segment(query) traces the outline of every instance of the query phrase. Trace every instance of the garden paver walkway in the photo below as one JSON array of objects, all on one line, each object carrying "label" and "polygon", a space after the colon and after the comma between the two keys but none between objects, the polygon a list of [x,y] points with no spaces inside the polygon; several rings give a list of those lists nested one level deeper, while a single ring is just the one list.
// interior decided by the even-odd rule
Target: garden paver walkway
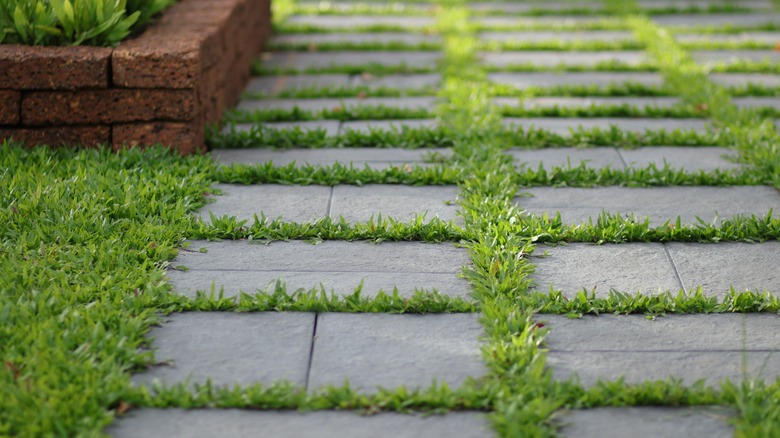
[{"label": "garden paver walkway", "polygon": [[434,165],[425,161],[434,153],[437,157],[450,157],[453,151],[448,148],[424,149],[376,148],[349,148],[347,149],[285,149],[281,150],[265,149],[229,149],[213,151],[212,155],[222,164],[234,164],[238,163],[251,164],[260,164],[272,162],[276,165],[288,165],[294,162],[299,166],[307,165],[318,166],[331,166],[337,163],[345,165],[352,165],[356,168],[362,168],[367,166],[373,169],[382,169],[392,167],[423,166]]},{"label": "garden paver walkway", "polygon": [[731,438],[734,434],[733,427],[727,421],[737,413],[730,409],[718,406],[701,406],[689,408],[655,407],[627,408],[603,408],[567,411],[558,419],[563,426],[560,432],[562,436],[569,438],[601,438],[605,436],[605,425],[609,425],[610,436],[618,436],[641,438],[663,437],[674,438],[706,437],[713,438]]},{"label": "garden paver walkway", "polygon": [[[456,277],[462,266],[470,263],[466,250],[447,243],[429,244],[414,242],[386,242],[379,244],[360,242],[327,241],[316,244],[296,241],[266,244],[242,241],[225,241],[221,242],[195,242],[173,262],[174,266],[186,266],[188,271],[170,270],[168,275],[175,291],[194,297],[196,290],[209,292],[213,282],[217,292],[224,286],[225,296],[234,296],[240,291],[250,293],[271,286],[271,292],[278,278],[285,281],[290,292],[300,288],[309,289],[322,285],[328,292],[332,290],[342,295],[349,295],[362,283],[363,296],[373,296],[381,290],[391,294],[396,287],[402,296],[411,296],[416,289],[429,290],[436,289],[444,295],[468,298],[469,286],[467,280]],[[208,252],[199,252],[202,247]]]}]

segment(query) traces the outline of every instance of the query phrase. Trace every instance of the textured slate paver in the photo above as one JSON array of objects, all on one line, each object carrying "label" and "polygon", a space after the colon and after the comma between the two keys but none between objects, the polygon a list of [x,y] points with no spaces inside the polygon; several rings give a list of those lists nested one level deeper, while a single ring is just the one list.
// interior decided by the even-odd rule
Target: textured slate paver
[{"label": "textured slate paver", "polygon": [[639,219],[649,217],[652,225],[660,225],[667,220],[674,220],[679,215],[683,224],[697,224],[696,216],[709,223],[715,219],[716,215],[721,219],[730,218],[739,214],[756,214],[765,215],[769,210],[780,211],[780,195],[774,188],[762,186],[749,187],[745,186],[735,187],[661,187],[647,188],[605,187],[588,189],[584,188],[557,188],[541,187],[526,190],[534,197],[525,197],[517,199],[518,204],[533,214],[540,215],[544,212],[552,214],[559,210],[565,223],[581,223],[587,221],[590,216],[595,220],[603,210],[613,213],[618,212],[624,215],[632,213]]},{"label": "textured slate paver", "polygon": [[397,315],[377,314],[342,314],[328,313],[318,316],[316,339],[314,345],[309,384],[310,390],[327,385],[341,386],[347,378],[351,386],[359,388],[365,392],[371,392],[377,387],[394,388],[401,385],[426,388],[436,379],[438,383],[445,382],[452,388],[461,386],[468,377],[479,378],[486,372],[480,354],[479,338],[483,333],[476,314]]},{"label": "textured slate paver", "polygon": [[383,106],[395,108],[416,109],[433,109],[436,105],[436,97],[413,97],[387,98],[369,97],[364,99],[354,98],[345,98],[339,99],[335,98],[319,99],[278,99],[244,100],[240,102],[237,108],[244,111],[249,111],[271,109],[289,109],[298,108],[303,110],[316,111],[340,109],[350,109],[362,106]]},{"label": "textured slate paver", "polygon": [[536,66],[554,67],[559,66],[595,66],[600,63],[609,62],[618,62],[630,65],[635,65],[650,60],[642,51],[595,51],[591,52],[581,51],[572,52],[552,51],[516,51],[514,52],[482,53],[480,56],[486,65],[501,67],[516,65],[532,64]]},{"label": "textured slate paver", "polygon": [[668,119],[664,118],[644,119],[616,118],[556,118],[550,117],[544,118],[503,118],[504,125],[530,128],[545,129],[560,135],[568,135],[572,130],[597,128],[608,129],[614,125],[623,130],[642,133],[648,130],[664,130],[668,132],[676,130],[691,131],[706,131],[707,122],[702,119],[684,119],[678,118]]},{"label": "textured slate paver", "polygon": [[441,80],[441,76],[437,74],[396,74],[392,75],[378,76],[366,75],[360,75],[352,77],[351,85],[356,86],[366,86],[370,88],[377,88],[384,87],[396,89],[415,89],[427,87],[437,87]]},{"label": "textured slate paver", "polygon": [[544,168],[549,169],[553,167],[577,167],[584,161],[587,167],[594,168],[602,168],[608,166],[615,169],[620,169],[625,167],[620,155],[616,149],[606,147],[600,148],[579,149],[575,148],[555,148],[528,150],[522,149],[514,149],[507,152],[514,157],[516,162],[519,166],[524,165],[526,169],[537,170],[541,164]]},{"label": "textured slate paver", "polygon": [[606,297],[611,289],[626,293],[642,292],[646,294],[666,291],[677,292],[683,287],[662,244],[629,244],[600,246],[585,244],[572,244],[549,248],[537,248],[538,252],[545,251],[550,255],[535,260],[536,271],[531,277],[534,281],[536,290],[547,292],[551,285],[569,297],[584,289],[590,292],[595,290],[597,297]]},{"label": "textured slate paver", "polygon": [[[240,291],[251,293],[274,285],[278,279],[284,280],[290,293],[300,288],[309,289],[322,285],[328,292],[332,290],[342,295],[351,293],[363,282],[363,296],[374,296],[380,289],[390,293],[396,286],[402,296],[411,296],[415,289],[436,290],[443,294],[467,298],[469,291],[468,281],[456,277],[462,266],[470,264],[466,250],[447,244],[427,244],[416,242],[388,242],[377,244],[362,242],[326,241],[316,245],[300,241],[276,242],[268,245],[238,241],[195,242],[189,250],[180,252],[173,265],[189,267],[187,271],[170,270],[167,274],[175,291],[194,297],[197,290],[209,292],[213,282],[217,292],[224,286],[226,296],[235,296]],[[201,248],[206,248],[206,253],[197,252]]]},{"label": "textured slate paver", "polygon": [[467,438],[482,438],[492,436],[492,432],[487,421],[481,414],[468,412],[452,412],[445,415],[434,415],[428,416],[385,413],[374,415],[365,415],[355,412],[318,411],[303,413],[287,411],[264,411],[228,409],[189,410],[169,409],[144,409],[132,411],[105,431],[116,438],[145,438],[183,436],[194,438],[211,438],[217,436],[227,438],[243,438],[261,433],[263,437],[276,438],[286,437],[303,438],[361,438],[369,436],[377,438],[414,438],[424,436],[455,436]]},{"label": "textured slate paver", "polygon": [[[262,126],[267,129],[282,130],[293,129],[297,128],[303,131],[324,130],[328,136],[334,136],[338,134],[340,125],[340,121],[330,120],[318,120],[314,121],[286,122],[263,123],[262,125],[246,123],[231,125],[226,125],[221,131],[226,134],[232,130],[239,132],[250,132],[258,126]],[[261,147],[266,145],[257,145]]]},{"label": "textured slate paver", "polygon": [[634,149],[618,149],[619,153],[627,165],[631,167],[644,168],[652,164],[656,165],[660,170],[666,163],[676,169],[684,169],[691,172],[733,169],[737,169],[741,166],[726,157],[736,157],[736,153],[729,149],[717,147],[691,147],[677,146],[675,147],[649,147]]},{"label": "textured slate paver", "polygon": [[[573,320],[561,315],[539,315],[536,320],[545,322],[550,331],[545,340],[549,349],[547,364],[552,368],[554,378],[564,380],[578,374],[582,385],[591,386],[599,380],[610,381],[624,376],[626,383],[639,383],[644,381],[665,379],[671,376],[682,379],[687,385],[704,378],[708,385],[717,385],[724,377],[739,382],[744,376],[774,379],[780,372],[780,344],[775,333],[780,326],[780,316],[767,314],[711,314],[707,315],[670,315],[650,321],[643,315],[604,315]],[[742,364],[743,358],[747,365],[743,373]]]},{"label": "textured slate paver", "polygon": [[343,65],[363,65],[368,64],[397,65],[402,64],[415,67],[434,67],[437,61],[441,56],[439,52],[412,51],[406,52],[399,51],[393,52],[393,56],[388,56],[386,52],[356,51],[333,51],[331,52],[280,52],[276,53],[263,63],[264,67],[271,68],[275,67],[300,69],[329,67]]},{"label": "textured slate paver", "polygon": [[275,150],[262,148],[260,149],[230,149],[214,150],[211,155],[223,164],[232,164],[236,163],[253,164],[272,162],[277,165],[287,165],[295,161],[300,167],[305,164],[323,166],[329,166],[339,162],[346,165],[351,164],[358,169],[366,166],[377,169],[419,165],[425,165],[425,158],[433,153],[447,157],[452,154],[451,149],[442,148],[421,150],[417,149],[382,148],[315,149],[297,149]]},{"label": "textured slate paver", "polygon": [[589,31],[567,32],[543,31],[517,31],[515,32],[483,32],[478,35],[481,40],[494,41],[527,41],[531,42],[564,41],[568,42],[579,41],[613,41],[636,40],[630,31]]},{"label": "textured slate paver", "polygon": [[286,90],[290,90],[313,87],[346,87],[350,81],[350,76],[345,74],[324,74],[320,75],[296,75],[270,76],[256,77],[252,78],[245,91],[255,93],[259,92],[272,96]]},{"label": "textured slate paver", "polygon": [[378,25],[399,26],[407,28],[413,28],[429,26],[435,24],[435,19],[427,17],[393,16],[371,15],[366,16],[356,15],[349,15],[345,16],[335,15],[330,16],[292,16],[287,18],[287,22],[291,24],[298,24],[313,25],[324,28],[336,28],[353,29],[356,27]]},{"label": "textured slate paver", "polygon": [[732,409],[715,406],[687,408],[649,407],[605,408],[566,411],[558,419],[564,426],[560,431],[561,436],[569,438],[603,438],[607,429],[610,436],[621,437],[648,438],[660,437],[677,438],[706,437],[711,438],[729,438],[733,436],[733,428],[728,422],[729,418],[737,415]]},{"label": "textured slate paver", "polygon": [[354,121],[344,122],[342,125],[342,133],[348,130],[363,132],[368,132],[372,130],[401,130],[405,127],[412,128],[424,128],[436,126],[436,121],[432,119],[402,119],[400,120],[382,120]]},{"label": "textured slate paver", "polygon": [[488,79],[494,82],[519,88],[532,87],[546,87],[576,85],[588,85],[604,87],[614,83],[636,82],[648,85],[659,86],[663,84],[663,79],[659,74],[647,72],[529,72],[519,73],[499,72],[488,74]]},{"label": "textured slate paver", "polygon": [[459,207],[455,202],[459,193],[457,187],[449,186],[432,186],[418,187],[370,184],[361,187],[342,185],[334,187],[330,216],[337,219],[342,215],[348,222],[358,222],[367,221],[372,217],[377,219],[380,212],[384,218],[390,217],[403,221],[407,221],[419,214],[425,213],[428,220],[436,216],[445,221],[454,220],[458,224],[462,221],[456,214]]},{"label": "textured slate paver", "polygon": [[372,43],[401,42],[409,44],[428,43],[436,43],[441,42],[441,37],[433,35],[393,32],[385,32],[381,33],[320,33],[298,34],[288,34],[278,35],[273,38],[271,44],[306,44],[329,43]]},{"label": "textured slate paver", "polygon": [[760,292],[766,290],[775,294],[780,293],[780,273],[777,268],[780,254],[780,245],[776,240],[759,244],[737,243],[723,243],[716,245],[710,245],[690,243],[671,243],[667,246],[684,285],[689,290],[701,285],[708,294],[725,295],[732,285],[738,292],[749,290]]},{"label": "textured slate paver", "polygon": [[658,24],[664,26],[680,26],[684,27],[693,26],[721,26],[725,25],[744,26],[757,26],[767,24],[777,23],[780,19],[780,14],[776,13],[714,13],[710,14],[672,14],[652,16],[651,18]]},{"label": "textured slate paver", "polygon": [[217,184],[212,187],[223,191],[222,195],[214,196],[215,202],[205,206],[200,210],[201,217],[208,221],[210,211],[219,218],[224,215],[235,216],[242,220],[247,220],[251,223],[255,214],[259,217],[261,212],[271,219],[280,217],[287,221],[302,222],[327,217],[332,188],[320,186],[289,186],[269,184],[263,185],[239,185]]},{"label": "textured slate paver", "polygon": [[169,385],[184,382],[189,378],[189,383],[204,383],[209,377],[215,386],[249,385],[259,383],[267,384],[284,379],[301,386],[305,386],[315,315],[308,313],[252,313],[192,312],[171,315],[165,318],[168,322],[152,330],[151,335],[154,339],[155,358],[159,361],[170,361],[170,364],[157,366],[133,378],[138,383],[149,383],[157,379]]}]

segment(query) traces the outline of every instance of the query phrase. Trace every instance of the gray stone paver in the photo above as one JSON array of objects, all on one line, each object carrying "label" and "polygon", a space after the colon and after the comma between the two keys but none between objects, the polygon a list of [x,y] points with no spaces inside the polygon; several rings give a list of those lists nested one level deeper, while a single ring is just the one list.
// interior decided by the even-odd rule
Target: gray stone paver
[{"label": "gray stone paver", "polygon": [[376,220],[379,214],[384,218],[392,218],[403,221],[408,221],[418,214],[425,214],[426,220],[432,220],[435,216],[444,221],[454,221],[459,224],[463,222],[457,214],[459,207],[455,202],[459,193],[458,187],[452,186],[429,186],[419,187],[369,184],[361,187],[342,185],[334,187],[330,216],[336,219],[342,217],[349,222],[359,222],[368,221],[372,217]]},{"label": "gray stone paver", "polygon": [[705,437],[710,438],[731,438],[734,433],[733,428],[727,421],[738,414],[731,409],[717,406],[687,408],[671,407],[614,407],[565,411],[558,419],[563,426],[559,433],[565,438],[601,438],[605,436],[605,425],[608,425],[609,436],[621,437],[650,438],[660,437],[677,438]]},{"label": "gray stone paver", "polygon": [[682,224],[697,224],[697,216],[707,223],[711,223],[717,216],[721,220],[737,215],[752,214],[765,215],[769,210],[780,211],[780,194],[774,188],[763,186],[707,187],[686,187],[674,186],[670,187],[638,188],[622,187],[578,188],[563,188],[541,187],[524,190],[532,197],[523,197],[516,199],[517,203],[532,214],[541,215],[544,211],[552,215],[559,210],[565,223],[577,224],[585,222],[590,218],[595,222],[602,211],[626,215],[633,213],[639,221],[649,216],[651,226],[659,226],[667,220],[675,221],[676,217],[680,216]]},{"label": "gray stone paver", "polygon": [[767,291],[774,294],[780,294],[780,273],[777,268],[780,246],[776,240],[759,244],[737,243],[721,243],[715,246],[711,245],[691,243],[669,243],[667,246],[685,287],[690,290],[700,285],[706,291],[724,295],[733,286],[738,293],[747,290],[758,292]]},{"label": "gray stone paver", "polygon": [[430,119],[402,119],[398,120],[364,120],[344,122],[341,126],[341,132],[343,133],[347,131],[366,132],[373,130],[394,130],[401,131],[405,128],[428,128],[436,126],[436,120]]},{"label": "gray stone paver", "polygon": [[188,312],[166,316],[167,323],[153,329],[149,335],[154,338],[155,360],[167,362],[133,377],[135,382],[149,384],[157,380],[168,385],[185,382],[193,383],[205,383],[209,378],[215,386],[251,385],[256,383],[269,384],[283,379],[300,386],[305,386],[315,315],[308,313],[265,313]]},{"label": "gray stone paver", "polygon": [[522,88],[531,87],[546,87],[576,85],[589,85],[601,87],[628,82],[634,82],[648,85],[659,86],[663,84],[663,79],[658,73],[646,72],[520,72],[516,73],[504,72],[488,73],[488,79],[496,83]]},{"label": "gray stone paver", "polygon": [[[267,129],[278,130],[300,129],[302,131],[324,130],[327,136],[334,136],[338,134],[341,122],[333,120],[317,120],[313,121],[279,122],[256,124],[250,123],[241,123],[233,125],[226,125],[222,130],[223,133],[227,133],[233,130],[237,132],[249,132],[261,126]],[[259,147],[268,146],[260,144]]]},{"label": "gray stone paver", "polygon": [[[686,7],[691,7],[706,8],[712,6],[730,6],[735,4],[730,0],[687,0],[683,1],[675,0],[638,0],[638,5],[643,8],[655,8],[672,7],[672,6],[685,8]],[[738,4],[739,8],[762,9],[771,8],[773,5],[771,0],[740,0]]]},{"label": "gray stone paver", "polygon": [[427,416],[389,413],[366,415],[356,412],[315,411],[311,412],[242,410],[234,409],[199,409],[191,410],[169,409],[143,409],[131,411],[107,429],[106,433],[116,438],[165,438],[177,436],[196,438],[211,438],[217,436],[227,438],[243,438],[260,434],[265,437],[276,438],[286,437],[295,438],[363,438],[369,436],[377,438],[414,438],[424,436],[455,436],[467,438],[481,438],[493,436],[489,424],[482,414],[471,412],[452,412],[445,415],[431,415]]},{"label": "gray stone paver", "polygon": [[362,75],[354,76],[349,85],[358,86],[365,86],[372,89],[384,87],[396,89],[415,89],[429,87],[438,87],[441,81],[441,76],[438,74],[393,74],[384,76]]},{"label": "gray stone paver", "polygon": [[766,43],[777,43],[780,39],[780,32],[747,31],[735,34],[706,34],[684,33],[675,35],[676,40],[681,43],[708,42],[743,42],[752,41]]},{"label": "gray stone paver", "polygon": [[614,125],[626,131],[643,133],[648,130],[664,130],[669,133],[675,130],[690,131],[705,131],[708,124],[704,119],[662,118],[647,118],[643,119],[633,118],[571,118],[538,117],[534,118],[503,118],[505,126],[544,129],[560,135],[569,135],[572,130],[576,131],[580,128],[585,129],[591,129],[595,128],[608,129]]},{"label": "gray stone paver", "polygon": [[330,43],[374,43],[401,42],[409,44],[428,43],[437,43],[441,42],[441,37],[436,35],[430,35],[406,33],[394,32],[372,33],[346,33],[332,33],[290,34],[278,35],[273,37],[270,44],[307,44]]},{"label": "gray stone paver", "polygon": [[722,86],[735,87],[746,86],[744,85],[750,84],[761,85],[771,87],[780,87],[780,76],[768,74],[744,73],[711,73],[709,77],[714,82]]},{"label": "gray stone paver", "polygon": [[596,317],[587,316],[579,320],[571,320],[561,315],[538,315],[537,320],[546,321],[545,327],[550,329],[546,342],[549,350],[547,363],[556,379],[564,380],[576,376],[583,385],[592,387],[598,380],[611,381],[623,377],[626,383],[632,384],[675,377],[687,384],[704,379],[707,385],[716,386],[725,378],[738,382],[747,377],[773,379],[780,374],[780,345],[775,337],[768,342],[761,332],[776,330],[780,323],[777,315],[760,315],[713,314],[709,315],[670,315],[652,320],[643,315],[604,315]]},{"label": "gray stone paver", "polygon": [[617,149],[623,160],[630,167],[645,168],[652,164],[661,169],[666,164],[675,169],[684,169],[690,172],[736,169],[740,168],[740,164],[729,160],[728,157],[735,158],[737,154],[733,150],[719,147],[693,147],[675,146],[673,147],[647,147],[635,149]]},{"label": "gray stone paver", "polygon": [[439,383],[446,382],[452,389],[461,386],[468,377],[478,378],[487,373],[481,357],[479,339],[483,331],[476,314],[397,315],[375,314],[344,314],[326,313],[319,316],[313,354],[309,388],[314,389],[327,385],[341,386],[347,378],[353,388],[358,388],[363,392],[373,392],[377,387],[392,388],[399,386],[426,388],[430,386],[434,379]]},{"label": "gray stone paver", "polygon": [[541,164],[545,169],[549,169],[553,167],[577,167],[584,161],[589,168],[601,168],[609,166],[614,169],[621,169],[625,167],[619,153],[615,148],[603,147],[597,148],[580,149],[576,148],[558,148],[536,149],[527,150],[525,149],[513,149],[507,152],[513,156],[518,166],[524,166],[524,169],[537,170]]},{"label": "gray stone paver", "polygon": [[[273,287],[278,279],[286,282],[288,294],[300,288],[308,290],[320,286],[341,295],[350,294],[363,282],[363,296],[375,296],[381,289],[390,294],[396,287],[402,296],[411,296],[416,289],[436,290],[445,295],[467,298],[470,290],[467,280],[456,277],[462,266],[470,264],[466,249],[456,248],[450,244],[428,244],[416,242],[387,242],[376,244],[363,242],[325,241],[316,245],[301,241],[275,242],[267,245],[242,241],[222,241],[218,242],[195,242],[187,251],[182,251],[172,265],[188,267],[188,271],[170,270],[167,274],[175,291],[191,297],[199,290],[209,293],[213,284],[217,293],[224,287],[225,296],[235,296],[240,291],[251,293]],[[204,247],[208,252],[197,252]]]},{"label": "gray stone paver", "polygon": [[350,81],[350,76],[345,74],[324,74],[320,75],[293,75],[267,76],[255,77],[251,79],[245,91],[255,93],[260,92],[271,96],[276,95],[283,91],[314,87],[347,87]]},{"label": "gray stone paver", "polygon": [[592,67],[605,62],[619,62],[623,64],[634,65],[649,61],[648,57],[641,51],[575,51],[571,52],[563,51],[514,51],[508,52],[481,53],[480,57],[485,65],[503,67],[514,65],[532,64],[536,66],[550,67],[563,66],[585,66]]},{"label": "gray stone paver", "polygon": [[[528,108],[546,108],[550,107],[571,108],[587,108],[591,106],[598,106],[607,105],[636,107],[642,110],[646,107],[659,108],[668,108],[683,104],[679,98],[673,97],[537,97],[522,100],[522,104]],[[733,98],[731,102],[740,107],[765,107],[780,108],[780,97],[743,97]],[[492,99],[495,105],[502,106],[516,107],[520,105],[521,99],[514,97],[500,97]]]},{"label": "gray stone paver", "polygon": [[776,13],[767,13],[723,13],[701,14],[673,14],[652,16],[653,21],[662,26],[679,26],[683,27],[696,26],[722,26],[726,25],[741,26],[756,26],[777,23],[780,19],[780,14]]},{"label": "gray stone paver", "polygon": [[599,246],[587,244],[575,244],[563,245],[552,248],[538,247],[537,253],[548,252],[548,256],[533,260],[536,270],[531,277],[534,282],[534,288],[541,292],[547,292],[551,287],[562,292],[568,298],[585,289],[588,293],[595,292],[597,297],[606,297],[611,289],[632,294],[639,292],[646,294],[670,291],[676,294],[682,287],[673,266],[662,244],[651,243],[649,244],[630,244]]},{"label": "gray stone paver", "polygon": [[329,166],[339,163],[346,165],[352,164],[356,168],[363,168],[367,166],[374,169],[383,169],[391,167],[426,165],[425,160],[432,153],[446,157],[451,156],[452,150],[448,148],[422,149],[379,148],[311,149],[296,149],[274,150],[265,148],[257,149],[224,149],[212,151],[212,155],[222,164],[233,164],[237,163],[252,164],[259,164],[271,162],[277,165],[287,165],[294,162],[298,165]]},{"label": "gray stone paver", "polygon": [[694,60],[698,63],[706,66],[718,63],[732,63],[743,60],[752,61],[765,61],[776,62],[780,61],[780,53],[770,50],[765,49],[761,50],[721,50],[695,51],[691,52]]},{"label": "gray stone paver", "polygon": [[393,56],[388,56],[386,52],[376,51],[334,51],[330,52],[278,52],[271,55],[263,64],[266,68],[292,68],[302,70],[309,68],[323,68],[344,65],[355,65],[378,64],[387,66],[404,64],[411,67],[434,67],[442,55],[438,52],[414,51],[403,52],[399,51],[393,52]]},{"label": "gray stone paver", "polygon": [[429,17],[392,16],[371,15],[333,15],[329,16],[291,16],[286,19],[289,24],[312,25],[324,28],[336,28],[353,29],[356,27],[377,25],[400,26],[406,28],[416,28],[430,26],[435,24],[435,19]]},{"label": "gray stone paver", "polygon": [[563,2],[558,1],[548,2],[535,2],[533,1],[520,3],[512,2],[504,2],[498,1],[469,3],[468,7],[475,11],[502,11],[512,13],[517,13],[528,12],[539,9],[548,10],[564,10],[572,8],[587,8],[593,10],[599,10],[603,9],[603,4],[595,1],[585,1],[580,0]]},{"label": "gray stone paver", "polygon": [[573,25],[580,24],[592,23],[601,21],[609,17],[594,15],[556,15],[554,16],[540,16],[536,17],[524,16],[494,16],[474,17],[473,22],[486,26],[518,26],[556,24],[565,23]]},{"label": "gray stone paver", "polygon": [[222,195],[216,195],[212,197],[217,201],[203,207],[200,211],[201,216],[204,220],[209,221],[209,211],[219,218],[224,215],[235,216],[239,219],[249,221],[248,225],[252,224],[255,213],[259,218],[262,211],[269,219],[275,219],[279,217],[286,221],[305,222],[326,217],[332,190],[330,187],[318,186],[288,186],[271,184],[259,185],[239,185],[217,184],[212,187],[223,191]]},{"label": "gray stone paver", "polygon": [[545,31],[530,31],[498,32],[494,31],[492,32],[483,32],[479,34],[479,39],[485,41],[520,41],[535,42],[560,41],[570,42],[583,41],[616,41],[635,40],[634,35],[629,31],[569,31],[565,32]]},{"label": "gray stone paver", "polygon": [[316,111],[340,109],[351,109],[363,106],[382,106],[394,108],[415,109],[427,109],[431,110],[435,108],[437,100],[435,97],[429,97],[423,96],[419,97],[382,98],[378,97],[356,98],[335,98],[313,99],[278,99],[244,100],[239,103],[237,109],[243,111],[248,111],[274,109],[288,109],[298,108],[303,110]]}]

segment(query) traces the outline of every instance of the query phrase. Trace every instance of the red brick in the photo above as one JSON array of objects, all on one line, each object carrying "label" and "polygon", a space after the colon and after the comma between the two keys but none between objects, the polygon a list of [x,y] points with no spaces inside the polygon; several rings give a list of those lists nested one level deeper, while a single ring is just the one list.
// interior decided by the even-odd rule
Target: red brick
[{"label": "red brick", "polygon": [[70,125],[77,124],[110,123],[157,120],[190,121],[198,115],[195,90],[189,90],[109,89],[111,90],[89,90],[65,92],[33,92],[25,94],[22,101],[22,123],[27,126]]},{"label": "red brick", "polygon": [[15,125],[20,123],[20,108],[21,94],[19,91],[11,90],[0,90],[0,125]]},{"label": "red brick", "polygon": [[109,65],[112,49],[108,48],[86,47],[50,47],[11,45],[0,45],[0,88],[21,90],[38,89],[53,89],[107,88],[109,82]]},{"label": "red brick", "polygon": [[106,126],[80,126],[78,127],[55,127],[30,129],[24,128],[0,128],[0,139],[5,139],[12,138],[29,146],[42,145],[48,145],[53,147],[64,146],[76,146],[78,145],[92,147],[100,145],[105,145],[110,143],[110,128]]},{"label": "red brick", "polygon": [[113,146],[115,150],[125,147],[138,146],[149,146],[159,144],[178,150],[182,155],[205,151],[205,143],[204,128],[202,120],[190,123],[164,122],[131,124],[115,125],[112,130]]},{"label": "red brick", "polygon": [[200,60],[201,45],[198,39],[168,37],[164,38],[153,38],[149,36],[168,35],[165,33],[145,32],[141,37],[121,44],[114,52],[112,57],[113,77],[114,85],[126,88],[172,88],[177,89],[194,88],[197,83],[201,69]]}]

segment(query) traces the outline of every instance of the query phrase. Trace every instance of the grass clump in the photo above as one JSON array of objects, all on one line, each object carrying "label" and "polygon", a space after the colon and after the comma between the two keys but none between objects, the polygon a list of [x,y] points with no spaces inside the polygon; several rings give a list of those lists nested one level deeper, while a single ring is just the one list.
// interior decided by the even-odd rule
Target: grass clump
[{"label": "grass clump", "polygon": [[146,23],[155,15],[174,2],[173,0],[0,0],[0,43],[49,46],[79,45],[102,46],[114,46],[124,39],[134,30]]}]

